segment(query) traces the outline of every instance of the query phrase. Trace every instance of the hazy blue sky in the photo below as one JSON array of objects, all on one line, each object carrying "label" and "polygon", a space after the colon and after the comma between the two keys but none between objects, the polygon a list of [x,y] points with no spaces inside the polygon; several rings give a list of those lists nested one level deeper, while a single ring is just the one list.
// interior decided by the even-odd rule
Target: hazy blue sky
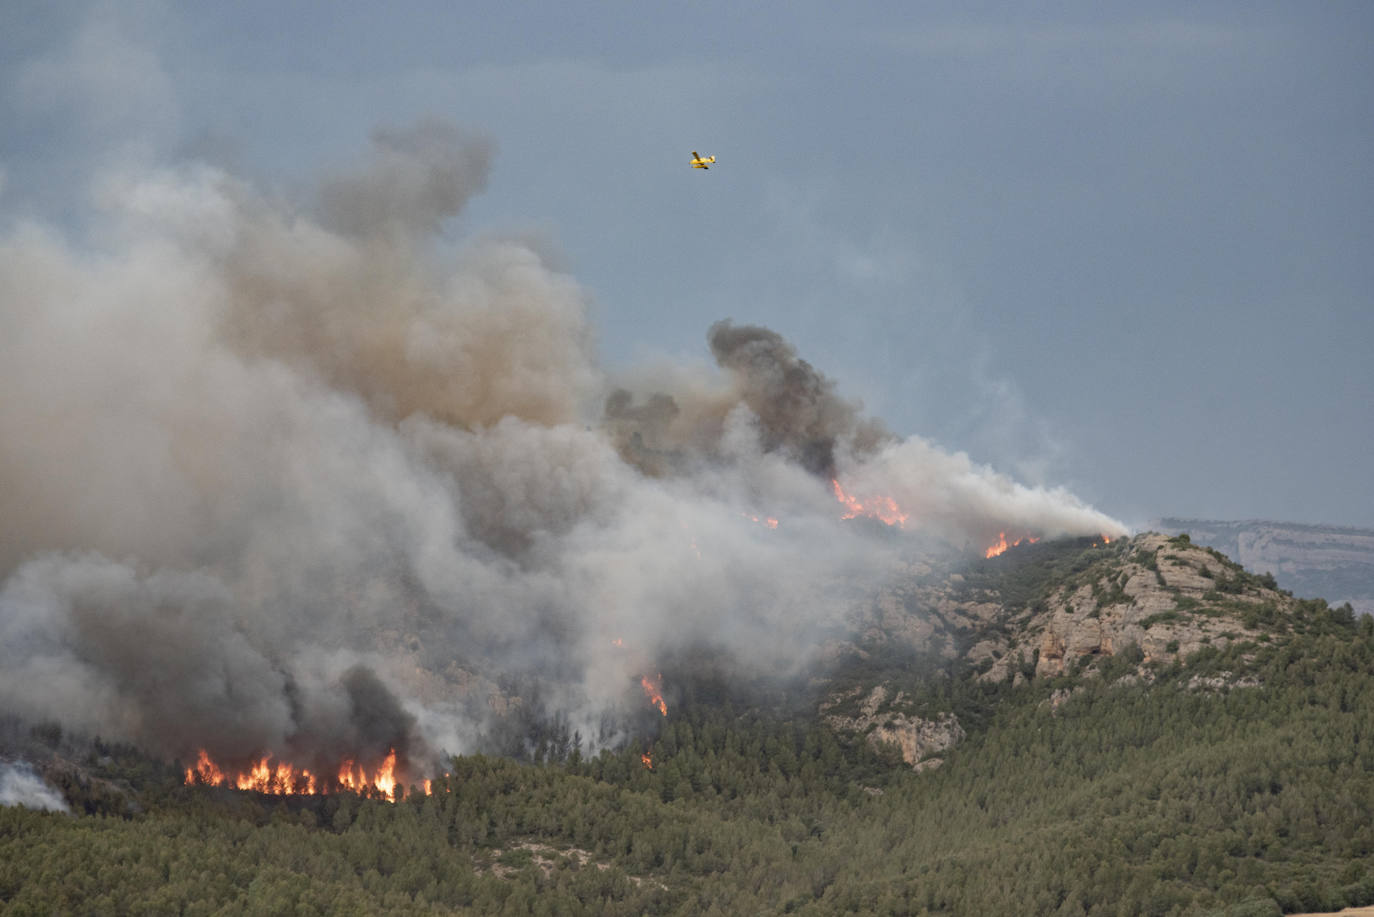
[{"label": "hazy blue sky", "polygon": [[[528,2],[82,4],[8,1],[0,9],[0,221],[36,217],[80,237],[93,179],[109,164],[205,158],[269,187],[286,188],[359,159],[371,130],[435,114],[493,139],[498,151],[488,188],[448,232],[533,231],[548,237],[593,300],[602,353],[612,367],[663,354],[709,361],[704,332],[719,317],[771,326],[899,433],[918,433],[1032,483],[1063,484],[1108,513],[1137,524],[1162,514],[1374,525],[1374,3],[1062,4],[1032,15],[1019,4]],[[687,168],[691,149],[720,157],[709,173]]]}]

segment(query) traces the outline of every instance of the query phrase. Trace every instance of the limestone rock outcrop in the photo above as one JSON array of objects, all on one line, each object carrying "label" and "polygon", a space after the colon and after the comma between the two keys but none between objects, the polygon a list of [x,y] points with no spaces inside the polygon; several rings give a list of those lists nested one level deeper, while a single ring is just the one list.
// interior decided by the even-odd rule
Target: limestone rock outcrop
[{"label": "limestone rock outcrop", "polygon": [[[825,716],[826,722],[838,731],[865,735],[873,745],[892,744],[899,748],[904,761],[915,769],[922,770],[938,765],[942,759],[938,757],[965,737],[965,732],[954,713],[942,713],[932,717],[915,716],[901,709],[907,699],[903,692],[892,694],[886,686],[877,685],[865,696],[855,715],[831,714]],[[830,698],[821,708],[823,714],[853,699],[861,690]]]}]

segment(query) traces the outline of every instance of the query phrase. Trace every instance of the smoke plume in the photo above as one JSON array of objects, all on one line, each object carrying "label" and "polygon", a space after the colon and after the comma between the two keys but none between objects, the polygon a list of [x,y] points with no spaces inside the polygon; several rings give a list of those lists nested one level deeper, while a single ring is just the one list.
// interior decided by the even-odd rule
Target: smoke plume
[{"label": "smoke plume", "polygon": [[836,474],[836,447],[844,442],[866,455],[880,442],[893,439],[876,421],[861,418],[858,404],[843,401],[835,393],[835,384],[798,357],[793,347],[774,331],[756,326],[734,326],[728,319],[712,324],[707,338],[717,363],[734,374],[738,381],[739,397],[755,416],[764,450],[781,449],[810,472],[832,479]]},{"label": "smoke plume", "polygon": [[22,762],[15,764],[0,762],[0,806],[18,806],[43,811],[70,812],[69,806],[59,792],[49,785],[28,765]]},{"label": "smoke plume", "polygon": [[844,622],[833,584],[877,579],[910,544],[845,522],[830,480],[856,495],[890,497],[910,513],[906,531],[978,550],[1003,531],[1044,536],[1124,531],[1121,525],[1061,491],[1026,487],[917,438],[894,437],[770,329],[719,321],[707,336],[720,373],[678,367],[612,377],[598,365],[584,292],[528,241],[492,236],[449,242],[438,230],[485,186],[492,145],[440,122],[376,132],[370,156],[353,171],[326,177],[305,204],[286,203],[208,165],[116,176],[103,182],[97,243],[78,248],[49,226],[18,224],[0,239],[0,709],[37,721],[51,720],[188,759],[201,747],[221,761],[268,753],[302,763],[384,755],[389,748],[418,771],[434,752],[471,749],[488,716],[518,702],[496,687],[499,677],[539,677],[547,701],[588,737],[605,737],[606,714],[643,704],[637,679],[673,650],[702,644],[738,654],[763,671],[793,672]]}]

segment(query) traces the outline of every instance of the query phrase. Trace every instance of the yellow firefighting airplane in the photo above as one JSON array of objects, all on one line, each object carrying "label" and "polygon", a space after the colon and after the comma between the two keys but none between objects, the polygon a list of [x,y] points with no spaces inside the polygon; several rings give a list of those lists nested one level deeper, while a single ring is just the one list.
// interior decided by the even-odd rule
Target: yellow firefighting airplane
[{"label": "yellow firefighting airplane", "polygon": [[716,157],[714,156],[703,158],[695,151],[693,151],[691,165],[694,168],[709,169],[709,165],[716,162]]}]

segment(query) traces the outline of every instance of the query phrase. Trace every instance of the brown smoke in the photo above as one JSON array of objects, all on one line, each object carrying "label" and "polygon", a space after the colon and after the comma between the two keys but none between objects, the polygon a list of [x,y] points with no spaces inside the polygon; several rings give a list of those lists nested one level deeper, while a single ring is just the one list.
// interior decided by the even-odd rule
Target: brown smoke
[{"label": "brown smoke", "polygon": [[271,357],[320,375],[330,386],[361,394],[374,411],[395,421],[419,413],[462,427],[485,426],[511,415],[544,424],[575,421],[599,384],[582,293],[572,280],[549,269],[539,252],[517,240],[487,239],[455,256],[439,257],[430,242],[442,223],[485,186],[491,153],[490,143],[429,120],[412,129],[377,131],[371,163],[354,173],[329,179],[321,192],[321,223],[273,207],[237,184],[228,188],[241,223],[222,253],[226,340],[243,355]]}]

